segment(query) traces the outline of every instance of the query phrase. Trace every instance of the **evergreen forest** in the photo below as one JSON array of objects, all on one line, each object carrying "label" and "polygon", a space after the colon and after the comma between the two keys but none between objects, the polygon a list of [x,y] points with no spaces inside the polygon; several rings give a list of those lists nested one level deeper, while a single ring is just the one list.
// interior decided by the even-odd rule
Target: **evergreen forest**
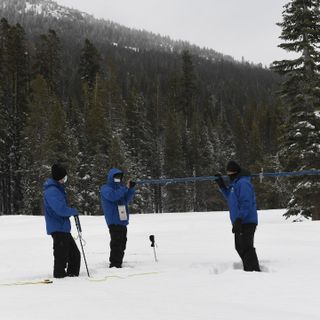
[{"label": "evergreen forest", "polygon": [[[68,171],[68,191],[70,203],[85,215],[101,215],[99,188],[104,183],[109,168],[117,166],[125,171],[125,177],[135,179],[152,179],[214,175],[219,172],[224,174],[227,161],[233,159],[253,173],[278,171],[284,168],[279,158],[279,149],[289,112],[278,97],[282,76],[267,68],[244,61],[239,62],[212,50],[202,49],[185,42],[176,41],[144,31],[136,31],[71,10],[66,18],[23,11],[26,1],[14,0],[1,8],[0,37],[0,214],[42,215],[42,185],[50,175],[51,164],[59,162],[66,166]],[[131,209],[135,213],[205,211],[227,209],[224,200],[213,181],[161,186],[140,186]],[[285,207],[294,188],[284,178],[265,178],[262,182],[254,180],[259,209]]]}]

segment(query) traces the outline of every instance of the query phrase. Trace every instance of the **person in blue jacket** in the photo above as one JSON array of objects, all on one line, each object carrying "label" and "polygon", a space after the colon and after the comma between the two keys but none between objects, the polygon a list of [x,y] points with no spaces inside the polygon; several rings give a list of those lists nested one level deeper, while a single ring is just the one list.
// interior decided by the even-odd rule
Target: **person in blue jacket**
[{"label": "person in blue jacket", "polygon": [[260,268],[257,255],[254,246],[254,236],[258,222],[255,192],[248,173],[241,169],[240,165],[234,161],[229,161],[226,168],[230,183],[227,188],[221,175],[217,174],[217,183],[228,204],[232,226],[232,232],[234,233],[235,241],[235,248],[239,255],[243,263],[244,271],[260,271]]},{"label": "person in blue jacket", "polygon": [[52,178],[49,178],[44,184],[44,194],[43,192],[44,209],[47,234],[52,236],[53,240],[54,267],[53,274],[54,278],[63,278],[67,276],[75,277],[79,275],[81,255],[79,250],[71,234],[71,226],[69,218],[79,214],[77,210],[68,206],[67,196],[64,185],[67,180],[67,172],[65,168],[58,164],[54,164],[51,169]]},{"label": "person in blue jacket", "polygon": [[107,183],[102,186],[100,191],[101,195],[101,203],[106,222],[108,226],[110,237],[110,255],[109,260],[110,264],[109,267],[121,268],[127,241],[127,226],[129,222],[129,215],[128,204],[133,200],[135,192],[135,182],[128,179],[127,185],[123,185],[123,171],[113,167],[108,173],[107,178]]}]

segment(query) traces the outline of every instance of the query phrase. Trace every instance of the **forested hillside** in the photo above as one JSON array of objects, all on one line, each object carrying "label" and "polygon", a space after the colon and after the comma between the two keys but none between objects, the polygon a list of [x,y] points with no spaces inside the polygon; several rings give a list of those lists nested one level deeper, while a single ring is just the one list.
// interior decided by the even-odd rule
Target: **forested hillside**
[{"label": "forested hillside", "polygon": [[[0,5],[0,113],[0,214],[42,214],[42,184],[50,172],[51,164],[60,160],[67,166],[69,174],[68,185],[72,203],[84,214],[100,214],[99,189],[110,166],[119,165],[134,179],[211,175],[224,169],[226,161],[233,158],[252,171],[278,169],[277,153],[279,133],[283,116],[279,104],[274,97],[280,78],[267,69],[244,62],[240,63],[213,50],[205,49],[143,31],[132,30],[109,21],[97,20],[87,14],[59,6],[52,1],[26,0],[1,0]],[[224,208],[221,196],[212,183],[200,182],[195,184],[140,188],[133,208],[134,212],[204,211]],[[257,185],[259,208],[282,206],[286,198],[278,182],[267,181]]]}]

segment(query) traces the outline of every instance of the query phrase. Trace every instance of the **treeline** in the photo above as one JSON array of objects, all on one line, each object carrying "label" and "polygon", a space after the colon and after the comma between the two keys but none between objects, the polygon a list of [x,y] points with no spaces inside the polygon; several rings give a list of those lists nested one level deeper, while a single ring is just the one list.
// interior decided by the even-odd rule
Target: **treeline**
[{"label": "treeline", "polygon": [[[73,42],[68,34],[61,38],[57,32],[51,29],[41,35],[28,37],[20,24],[10,25],[6,19],[1,19],[0,27],[0,214],[42,214],[42,184],[50,174],[50,166],[58,161],[67,166],[69,174],[68,185],[71,201],[83,214],[101,214],[99,202],[99,187],[105,181],[107,170],[114,165],[121,167],[134,179],[159,178],[210,175],[223,170],[226,162],[233,157],[250,170],[275,170],[278,165],[276,157],[279,133],[282,118],[280,110],[272,94],[277,84],[277,77],[269,71],[247,64],[236,64],[222,59],[211,61],[192,55],[187,51],[170,53],[151,50],[134,50],[99,42],[95,44],[89,39],[84,39],[79,48],[78,39]],[[223,209],[225,204],[213,183],[202,182],[185,185],[172,185],[164,187],[140,187],[133,208],[134,212],[204,211]],[[260,208],[280,207],[285,202],[286,196],[277,182],[272,181],[257,186]]]}]

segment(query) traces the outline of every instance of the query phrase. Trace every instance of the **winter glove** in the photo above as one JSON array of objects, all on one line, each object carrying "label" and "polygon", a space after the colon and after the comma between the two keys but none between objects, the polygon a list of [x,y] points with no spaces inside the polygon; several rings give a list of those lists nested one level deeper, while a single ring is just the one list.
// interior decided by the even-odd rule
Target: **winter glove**
[{"label": "winter glove", "polygon": [[232,229],[232,233],[238,234],[242,234],[242,220],[241,218],[237,218],[234,223]]},{"label": "winter glove", "polygon": [[129,188],[131,188],[135,187],[136,183],[136,182],[130,180],[129,183]]},{"label": "winter glove", "polygon": [[215,182],[216,182],[220,189],[222,189],[226,187],[223,179],[221,174],[219,173],[218,173],[214,175],[216,178]]}]

